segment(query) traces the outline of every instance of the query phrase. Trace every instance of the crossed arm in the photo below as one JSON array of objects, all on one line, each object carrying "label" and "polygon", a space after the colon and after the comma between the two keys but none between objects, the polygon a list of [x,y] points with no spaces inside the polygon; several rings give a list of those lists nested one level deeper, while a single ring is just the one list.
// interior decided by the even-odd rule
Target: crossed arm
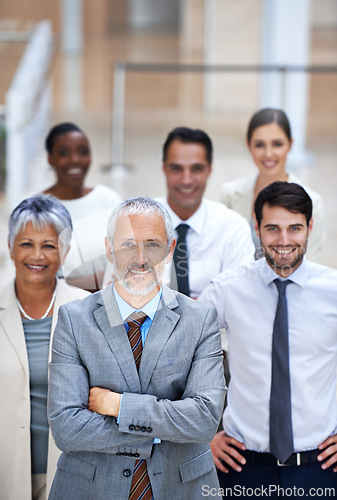
[{"label": "crossed arm", "polygon": [[[231,467],[238,472],[242,471],[242,466],[244,466],[246,462],[245,458],[240,454],[240,450],[245,450],[246,448],[245,444],[226,434],[224,430],[217,433],[211,442],[210,447],[216,467],[223,472],[228,473]],[[336,435],[331,436],[318,446],[318,449],[323,452],[318,455],[317,460],[322,463],[321,467],[324,469],[334,466],[333,471],[337,473],[337,433]]]},{"label": "crossed arm", "polygon": [[[91,374],[83,360],[91,348],[91,338],[82,339],[83,352],[79,352],[77,333],[83,330],[83,324],[74,331],[72,319],[67,309],[62,306],[54,336],[52,361],[50,365],[50,377],[48,411],[50,425],[56,445],[63,451],[90,451],[110,453],[117,453],[122,446],[140,453],[141,458],[148,458],[151,453],[154,437],[177,443],[210,441],[214,435],[222,411],[225,392],[219,334],[214,310],[210,310],[204,320],[197,347],[192,360],[186,369],[187,379],[183,373],[184,392],[178,400],[174,401],[149,394],[123,393],[123,400],[120,406],[120,394],[106,388],[90,388]],[[150,433],[141,434],[133,430],[130,424],[140,419],[154,430]],[[121,411],[119,425],[115,418]],[[205,423],[203,427],[198,424],[201,420]],[[101,349],[109,349],[103,343]]]},{"label": "crossed arm", "polygon": [[[210,441],[213,436],[222,412],[225,390],[219,334],[214,335],[218,330],[214,309],[206,317],[199,343],[191,361],[187,360],[186,372],[187,378],[182,374],[183,393],[179,399],[175,400],[160,398],[150,394],[138,394],[127,392],[123,393],[122,404],[120,405],[121,398],[120,394],[101,387],[91,387],[89,394],[88,407],[90,411],[96,412],[102,415],[119,416],[119,429],[124,432],[137,432],[130,430],[129,424],[140,418],[151,426],[155,437],[163,440],[182,443],[187,442],[199,442]],[[203,426],[198,425],[202,420]]]}]

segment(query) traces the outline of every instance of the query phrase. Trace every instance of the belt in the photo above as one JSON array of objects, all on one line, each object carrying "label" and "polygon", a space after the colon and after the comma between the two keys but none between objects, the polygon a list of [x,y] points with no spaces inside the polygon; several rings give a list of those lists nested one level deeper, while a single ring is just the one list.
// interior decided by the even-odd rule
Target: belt
[{"label": "belt", "polygon": [[278,460],[270,453],[263,453],[247,450],[240,450],[240,454],[245,457],[247,463],[254,464],[254,463],[259,464],[281,466],[301,466],[299,465],[315,462],[317,461],[317,457],[321,452],[319,449],[310,450],[302,452],[294,453],[289,457],[285,463],[282,463]]}]

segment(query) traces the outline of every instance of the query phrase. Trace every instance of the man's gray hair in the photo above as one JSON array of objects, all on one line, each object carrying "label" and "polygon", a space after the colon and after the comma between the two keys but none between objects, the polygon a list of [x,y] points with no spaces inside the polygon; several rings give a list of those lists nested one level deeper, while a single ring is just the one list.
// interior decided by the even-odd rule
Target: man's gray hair
[{"label": "man's gray hair", "polygon": [[146,215],[155,214],[163,218],[168,245],[171,245],[174,238],[174,229],[170,215],[164,206],[158,202],[150,198],[145,197],[129,198],[121,203],[114,209],[109,218],[107,228],[107,236],[112,247],[113,243],[113,239],[117,222],[120,216],[127,216],[137,214],[142,214]]},{"label": "man's gray hair", "polygon": [[70,215],[68,211],[62,203],[55,197],[48,195],[39,194],[31,197],[24,200],[15,208],[10,216],[8,225],[9,229],[8,240],[10,249],[12,249],[14,241],[19,232],[26,227],[27,223],[32,223],[33,227],[39,231],[49,224],[53,226],[65,251],[68,248],[70,243],[72,232],[72,223]]}]

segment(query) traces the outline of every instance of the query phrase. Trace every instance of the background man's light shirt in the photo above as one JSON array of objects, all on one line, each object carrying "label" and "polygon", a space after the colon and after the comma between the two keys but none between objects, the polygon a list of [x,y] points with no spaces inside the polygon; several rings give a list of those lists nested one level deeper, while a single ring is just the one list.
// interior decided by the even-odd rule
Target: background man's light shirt
[{"label": "background man's light shirt", "polygon": [[[228,209],[225,205],[211,200],[203,199],[200,206],[192,216],[185,221],[181,220],[168,204],[165,196],[156,199],[168,210],[175,228],[181,223],[189,224],[190,228],[187,232],[186,239],[189,255],[189,282],[190,294],[191,298],[197,298],[214,277],[223,271],[254,260],[255,248],[251,236],[249,224],[242,216],[232,210]],[[170,284],[172,262],[166,266],[162,283]]]}]

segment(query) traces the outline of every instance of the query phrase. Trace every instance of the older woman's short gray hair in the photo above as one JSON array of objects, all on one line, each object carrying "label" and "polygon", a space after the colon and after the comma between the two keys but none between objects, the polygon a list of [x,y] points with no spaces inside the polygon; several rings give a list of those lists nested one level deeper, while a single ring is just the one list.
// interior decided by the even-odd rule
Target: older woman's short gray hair
[{"label": "older woman's short gray hair", "polygon": [[117,221],[120,216],[126,216],[136,214],[142,214],[146,215],[155,214],[163,218],[168,245],[171,245],[174,238],[174,229],[170,215],[164,206],[158,202],[150,198],[145,197],[129,198],[118,205],[111,214],[108,221],[107,232],[108,239],[112,247],[113,243],[113,239],[116,227]]},{"label": "older woman's short gray hair", "polygon": [[9,231],[8,238],[10,249],[12,249],[14,241],[19,232],[24,229],[27,223],[32,223],[33,227],[39,230],[49,224],[53,226],[59,238],[64,251],[68,249],[70,243],[72,232],[72,223],[70,215],[68,211],[62,203],[56,198],[52,196],[39,194],[23,200],[13,211],[9,219]]}]

